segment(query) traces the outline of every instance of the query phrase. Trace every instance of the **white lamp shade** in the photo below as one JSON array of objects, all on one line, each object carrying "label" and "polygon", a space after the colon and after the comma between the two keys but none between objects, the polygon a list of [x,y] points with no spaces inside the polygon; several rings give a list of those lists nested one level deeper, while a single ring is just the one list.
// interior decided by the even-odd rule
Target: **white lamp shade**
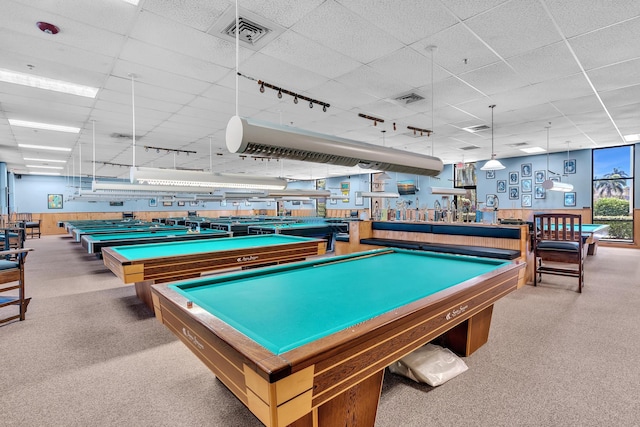
[{"label": "white lamp shade", "polygon": [[467,190],[462,188],[455,188],[435,187],[431,187],[431,194],[448,195],[465,195],[467,194]]},{"label": "white lamp shade", "polygon": [[495,155],[492,155],[492,156],[491,160],[487,161],[481,168],[481,170],[485,171],[490,170],[501,170],[505,169],[505,167],[499,160],[495,159]]}]

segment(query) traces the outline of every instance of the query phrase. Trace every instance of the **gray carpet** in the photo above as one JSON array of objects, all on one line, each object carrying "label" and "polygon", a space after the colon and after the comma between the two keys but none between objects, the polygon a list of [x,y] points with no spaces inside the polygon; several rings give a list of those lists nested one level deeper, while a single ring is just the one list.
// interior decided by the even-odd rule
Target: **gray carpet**
[{"label": "gray carpet", "polygon": [[[32,299],[25,322],[13,322],[0,327],[0,358],[2,365],[0,388],[0,426],[262,426],[257,420],[176,337],[152,317],[150,312],[135,296],[133,286],[123,284],[98,260],[66,237],[50,236],[26,241],[28,246],[37,249],[27,257],[27,292]],[[434,388],[386,373],[377,418],[377,427],[422,426],[640,426],[640,369],[637,362],[640,358],[640,252],[616,248],[602,248],[586,263],[586,284],[582,295],[577,293],[576,279],[548,276],[538,288],[526,286],[495,304],[489,342],[466,360],[469,370],[445,384]]]}]

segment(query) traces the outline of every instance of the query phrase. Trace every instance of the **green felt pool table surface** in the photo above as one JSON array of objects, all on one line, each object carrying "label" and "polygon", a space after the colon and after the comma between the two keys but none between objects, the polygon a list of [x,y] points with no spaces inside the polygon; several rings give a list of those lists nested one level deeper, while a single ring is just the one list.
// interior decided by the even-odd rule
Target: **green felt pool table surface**
[{"label": "green felt pool table surface", "polygon": [[[181,229],[171,230],[173,229],[160,228],[160,229],[151,231],[131,232],[107,234],[99,234],[90,236],[90,239],[97,241],[124,240],[132,239],[133,240],[141,240],[146,238],[162,236],[178,236],[192,234],[188,229]],[[201,230],[199,234],[216,235],[225,234],[227,233],[219,230]]]},{"label": "green felt pool table surface", "polygon": [[[169,286],[212,314],[221,319],[275,354],[280,354],[361,322],[509,264],[498,260],[398,250],[392,251],[373,251],[371,255],[343,262],[333,259],[323,262],[309,261],[295,267],[286,266],[265,272],[242,273],[222,279],[204,279]],[[400,266],[411,266],[409,271]]]},{"label": "green felt pool table surface", "polygon": [[293,236],[271,235],[262,235],[258,236],[248,236],[229,238],[223,238],[208,240],[135,245],[118,247],[120,246],[111,247],[110,250],[129,260],[140,260],[149,258],[168,257],[201,253],[237,250],[297,242],[312,241],[313,239],[302,238]]}]

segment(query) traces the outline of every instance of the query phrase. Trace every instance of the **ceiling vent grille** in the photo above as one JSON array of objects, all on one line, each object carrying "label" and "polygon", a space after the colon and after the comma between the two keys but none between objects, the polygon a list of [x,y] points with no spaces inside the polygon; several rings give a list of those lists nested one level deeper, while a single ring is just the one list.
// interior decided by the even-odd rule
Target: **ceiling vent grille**
[{"label": "ceiling vent grille", "polygon": [[464,130],[471,133],[476,133],[482,131],[491,129],[490,128],[490,126],[486,125],[478,125],[476,126],[466,127],[462,129]]},{"label": "ceiling vent grille", "polygon": [[[110,134],[110,137],[119,140],[130,140],[134,139],[132,134],[124,133],[119,133],[115,132]],[[137,141],[143,137],[139,135],[136,135],[136,141]]]},{"label": "ceiling vent grille", "polygon": [[395,98],[395,102],[396,101],[403,104],[409,104],[425,99],[423,96],[419,95],[416,93],[412,92]]},{"label": "ceiling vent grille", "polygon": [[469,151],[474,150],[480,148],[480,147],[472,145],[468,145],[470,146],[467,146],[459,148],[461,150],[465,151]]},{"label": "ceiling vent grille", "polygon": [[[267,27],[261,25],[241,16],[238,18],[239,40],[254,46],[261,38],[267,35],[270,31]],[[223,33],[230,37],[235,38],[236,36],[236,21],[235,19],[224,29]]]},{"label": "ceiling vent grille", "polygon": [[521,143],[517,143],[509,144],[510,147],[515,148],[525,146],[529,144],[526,142],[519,142]]}]

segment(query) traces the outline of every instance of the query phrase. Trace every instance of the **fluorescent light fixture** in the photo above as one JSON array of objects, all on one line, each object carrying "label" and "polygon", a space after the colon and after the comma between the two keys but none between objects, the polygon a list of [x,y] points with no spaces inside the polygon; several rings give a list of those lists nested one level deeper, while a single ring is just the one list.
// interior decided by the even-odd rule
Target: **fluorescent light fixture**
[{"label": "fluorescent light fixture", "polygon": [[122,0],[125,2],[131,4],[135,6],[137,6],[139,2],[139,0]]},{"label": "fluorescent light fixture", "polygon": [[68,161],[64,160],[58,160],[48,159],[30,158],[26,158],[25,156],[24,160],[27,161],[35,161],[53,163],[65,163]]},{"label": "fluorescent light fixture", "polygon": [[55,172],[45,172],[35,171],[31,171],[27,173],[30,175],[46,175],[57,176],[61,175],[61,173]]},{"label": "fluorescent light fixture", "polygon": [[437,176],[443,169],[442,160],[435,157],[374,145],[337,137],[237,116],[233,116],[228,122],[226,130],[226,145],[230,152],[319,163],[323,163],[349,167],[358,166],[365,169],[407,173],[431,176]]},{"label": "fluorescent light fixture", "polygon": [[267,192],[265,191],[261,191],[263,192],[225,192],[223,195],[225,199],[240,199],[240,200],[244,199],[261,197],[265,197],[267,196]]},{"label": "fluorescent light fixture", "polygon": [[287,185],[287,181],[281,178],[267,177],[249,176],[241,174],[213,174],[205,172],[141,167],[132,167],[130,170],[130,178],[132,183],[144,183],[153,185],[168,186],[194,187],[199,188],[247,188],[267,190],[281,190],[285,189]]},{"label": "fluorescent light fixture", "polygon": [[529,147],[527,148],[521,148],[520,150],[526,153],[531,154],[546,152],[547,151],[543,148],[539,147]]},{"label": "fluorescent light fixture", "polygon": [[92,181],[92,191],[95,192],[103,191],[112,192],[126,192],[165,193],[202,193],[203,189],[198,187],[186,186],[167,186],[143,184],[134,184],[127,182],[100,182]]},{"label": "fluorescent light fixture", "polygon": [[24,73],[17,72],[5,69],[0,69],[0,81],[42,89],[55,91],[75,95],[91,98],[95,98],[99,89],[97,88],[72,83]]},{"label": "fluorescent light fixture", "polygon": [[26,165],[26,167],[31,168],[37,168],[52,169],[63,170],[64,168],[60,166],[54,166],[36,165]]},{"label": "fluorescent light fixture", "polygon": [[446,195],[466,195],[467,191],[466,189],[460,188],[455,188],[435,187],[431,187],[431,194]]},{"label": "fluorescent light fixture", "polygon": [[626,142],[635,142],[640,141],[640,134],[628,134],[630,135],[625,135],[624,138]]},{"label": "fluorescent light fixture", "polygon": [[59,151],[70,152],[73,150],[70,148],[59,147],[45,146],[38,145],[22,144],[18,144],[18,147],[23,148],[41,150],[46,150]]},{"label": "fluorescent light fixture", "polygon": [[361,196],[363,197],[374,198],[398,198],[400,197],[399,193],[395,192],[361,192]]},{"label": "fluorescent light fixture", "polygon": [[574,188],[572,184],[554,181],[548,179],[543,182],[542,185],[546,190],[551,191],[568,192],[573,191]]},{"label": "fluorescent light fixture", "polygon": [[272,191],[268,191],[268,197],[297,197],[320,198],[327,198],[331,196],[330,190],[315,190],[311,189],[307,190],[301,189],[290,189],[278,191],[279,190]]},{"label": "fluorescent light fixture", "polygon": [[12,119],[8,119],[10,125],[12,126],[25,127],[37,129],[57,131],[63,132],[74,133],[79,133],[81,128],[66,126],[58,125],[43,123]]}]

